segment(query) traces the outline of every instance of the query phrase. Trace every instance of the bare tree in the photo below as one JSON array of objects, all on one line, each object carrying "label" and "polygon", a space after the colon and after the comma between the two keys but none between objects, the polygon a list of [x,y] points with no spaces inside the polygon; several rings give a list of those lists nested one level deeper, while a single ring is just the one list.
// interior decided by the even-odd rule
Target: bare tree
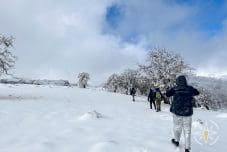
[{"label": "bare tree", "polygon": [[13,42],[14,38],[11,36],[12,37],[7,37],[3,35],[0,34],[0,75],[6,73],[4,74],[8,74],[8,71],[12,68],[14,67],[16,58],[12,53],[11,50],[13,47]]}]

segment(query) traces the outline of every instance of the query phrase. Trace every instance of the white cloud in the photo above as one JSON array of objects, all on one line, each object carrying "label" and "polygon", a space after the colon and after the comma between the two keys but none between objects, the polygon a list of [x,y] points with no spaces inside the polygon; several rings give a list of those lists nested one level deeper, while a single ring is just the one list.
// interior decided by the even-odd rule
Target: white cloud
[{"label": "white cloud", "polygon": [[18,57],[15,73],[17,75],[30,78],[46,78],[55,79],[64,78],[73,81],[75,80],[76,74],[83,71],[91,73],[94,82],[102,82],[106,76],[112,73],[123,69],[127,67],[132,67],[143,55],[143,47],[131,44],[121,43],[119,39],[110,35],[103,35],[102,32],[103,24],[105,17],[106,9],[112,2],[107,0],[77,1],[69,1],[65,2],[61,1],[44,1],[44,0],[37,2],[26,0],[20,2],[11,0],[3,3],[0,7],[1,11],[0,19],[5,23],[0,25],[3,33],[12,34],[16,37],[15,52]]},{"label": "white cloud", "polygon": [[[196,14],[197,8],[176,5],[165,1],[147,0],[138,1],[138,0],[78,0],[74,1],[46,0],[33,1],[29,0],[8,0],[1,3],[0,7],[1,33],[10,34],[16,37],[15,48],[15,52],[18,57],[15,72],[16,75],[31,78],[47,78],[56,79],[60,78],[67,79],[74,81],[77,73],[84,71],[90,73],[94,83],[102,82],[108,75],[122,70],[129,67],[133,67],[139,62],[143,62],[145,51],[144,46],[152,44],[152,45],[164,47],[181,52],[192,65],[204,69],[210,63],[216,63],[208,61],[217,60],[212,56],[220,53],[220,56],[224,56],[220,50],[224,51],[225,46],[226,34],[220,34],[217,38],[213,39],[207,38],[205,34],[196,30],[195,25],[189,21],[192,16]],[[123,5],[125,13],[124,19],[117,30],[116,35],[112,35],[109,30],[103,35],[103,30],[105,23],[106,8],[114,3],[119,3]],[[134,32],[141,35],[137,44],[132,44],[122,41],[121,37],[129,35]]]}]

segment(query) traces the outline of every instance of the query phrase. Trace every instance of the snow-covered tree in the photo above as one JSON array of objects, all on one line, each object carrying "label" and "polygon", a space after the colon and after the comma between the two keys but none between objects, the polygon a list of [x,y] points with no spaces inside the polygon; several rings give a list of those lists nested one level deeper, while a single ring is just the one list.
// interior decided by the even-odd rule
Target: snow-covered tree
[{"label": "snow-covered tree", "polygon": [[116,92],[118,92],[128,94],[131,87],[135,87],[137,86],[138,72],[137,70],[128,69],[126,70],[122,73],[118,75],[116,74],[112,74],[108,79],[105,85],[105,89],[106,88],[111,91]]},{"label": "snow-covered tree", "polygon": [[216,110],[222,108],[226,108],[227,106],[227,97],[226,93],[227,89],[227,81],[223,81],[219,79],[212,78],[206,77],[202,77],[192,76],[194,77],[189,77],[189,84],[190,84],[199,90],[200,94],[199,96],[196,96],[196,106],[199,107],[205,107],[208,109]]},{"label": "snow-covered tree", "polygon": [[120,78],[121,82],[120,87],[123,88],[127,95],[129,92],[130,88],[134,87],[137,88],[137,80],[139,76],[139,74],[137,70],[128,69],[124,71],[120,76]]},{"label": "snow-covered tree", "polygon": [[86,88],[88,84],[88,80],[90,79],[90,75],[88,73],[82,72],[83,73],[79,73],[78,77],[79,79],[78,83],[81,88]]},{"label": "snow-covered tree", "polygon": [[137,70],[128,69],[126,70],[121,74],[125,79],[125,81],[129,84],[127,85],[134,86],[136,84],[136,80],[139,75]]},{"label": "snow-covered tree", "polygon": [[153,83],[152,85],[152,80],[150,79],[146,76],[144,76],[140,75],[136,80],[136,88],[138,89],[139,93],[139,94],[143,95],[147,95],[150,88],[154,88]]},{"label": "snow-covered tree", "polygon": [[226,108],[227,102],[227,97],[224,91],[225,90],[220,89],[210,88],[198,87],[200,94],[197,98],[196,96],[197,106],[200,107],[204,107],[209,110],[209,109],[216,110],[222,108]]},{"label": "snow-covered tree", "polygon": [[159,87],[164,90],[166,90],[168,88],[173,86],[175,82],[177,76],[180,74],[190,73],[192,69],[185,62],[182,56],[178,54],[172,53],[174,52],[169,52],[165,49],[155,48],[148,52],[147,60],[145,65],[140,65],[140,69],[152,80],[153,86],[155,86]]},{"label": "snow-covered tree", "polygon": [[0,34],[0,75],[4,73],[7,74],[10,69],[14,67],[16,58],[12,53],[11,50],[13,47],[13,39],[14,41],[13,37],[7,37],[3,35]]},{"label": "snow-covered tree", "polygon": [[108,78],[107,82],[106,82],[104,87],[109,90],[115,92],[117,92],[117,90],[119,86],[119,76],[117,74],[113,74]]},{"label": "snow-covered tree", "polygon": [[213,101],[213,99],[212,95],[210,91],[204,88],[200,87],[198,89],[200,93],[200,95],[196,97],[195,98],[196,104],[195,102],[196,107],[204,107],[209,110],[211,108],[210,106]]}]

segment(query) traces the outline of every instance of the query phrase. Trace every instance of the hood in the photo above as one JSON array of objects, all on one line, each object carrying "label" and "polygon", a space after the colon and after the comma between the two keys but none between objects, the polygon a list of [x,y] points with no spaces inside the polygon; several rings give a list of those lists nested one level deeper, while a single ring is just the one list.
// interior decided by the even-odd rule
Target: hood
[{"label": "hood", "polygon": [[179,76],[176,80],[176,84],[177,86],[181,86],[182,87],[187,86],[187,81],[185,76]]}]

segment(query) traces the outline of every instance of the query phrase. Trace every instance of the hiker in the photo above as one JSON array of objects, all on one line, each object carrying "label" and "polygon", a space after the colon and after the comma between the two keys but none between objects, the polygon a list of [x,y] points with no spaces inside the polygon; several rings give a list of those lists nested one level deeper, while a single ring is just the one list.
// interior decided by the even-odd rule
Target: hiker
[{"label": "hiker", "polygon": [[132,96],[133,100],[133,102],[135,102],[135,98],[136,90],[134,87],[130,89],[130,95]]},{"label": "hiker", "polygon": [[155,93],[151,88],[148,96],[148,102],[150,102],[150,109],[152,109],[152,104],[153,104],[156,111],[155,97]]},{"label": "hiker", "polygon": [[155,91],[155,98],[157,109],[156,107],[156,112],[162,111],[161,110],[161,102],[164,98],[163,94],[161,93],[160,88],[156,88]]},{"label": "hiker", "polygon": [[173,130],[174,134],[174,138],[171,140],[174,145],[178,147],[179,145],[181,134],[183,129],[185,141],[185,152],[190,152],[191,146],[191,127],[192,123],[193,107],[193,96],[199,95],[199,94],[198,90],[187,84],[187,81],[185,76],[179,76],[176,80],[176,86],[172,88],[166,92],[166,96],[169,97],[173,96],[173,100],[169,111],[173,113],[173,120],[174,126]]}]

